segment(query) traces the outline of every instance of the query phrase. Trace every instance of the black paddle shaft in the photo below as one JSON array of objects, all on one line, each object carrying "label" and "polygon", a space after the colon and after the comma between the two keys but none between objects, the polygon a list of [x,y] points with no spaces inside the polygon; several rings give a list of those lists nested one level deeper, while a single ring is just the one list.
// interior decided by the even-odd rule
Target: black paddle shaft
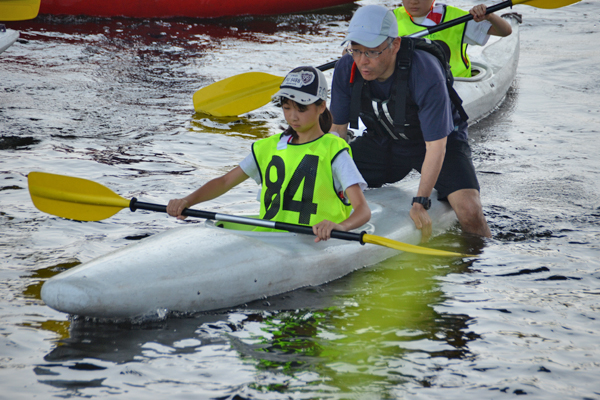
[{"label": "black paddle shaft", "polygon": [[[437,32],[445,29],[452,26],[458,25],[462,23],[467,22],[473,19],[473,14],[466,14],[466,15],[438,25],[429,28],[425,31],[423,36]],[[505,8],[513,6],[512,0],[506,0],[506,1],[496,4],[486,8],[486,15]],[[416,37],[421,37],[420,35]]]},{"label": "black paddle shaft", "polygon": [[[258,219],[247,217],[236,216],[199,210],[185,209],[182,213],[182,215],[191,217],[229,222],[237,223],[246,225],[257,226],[303,234],[314,235],[312,227],[308,226]],[[139,202],[136,198],[131,198],[129,209],[134,212],[138,209],[166,213],[166,206],[152,203]],[[363,236],[366,232],[356,233],[333,230],[330,237],[343,240],[357,241],[364,245]]]},{"label": "black paddle shaft", "polygon": [[317,67],[320,71],[325,71],[335,67],[336,64],[338,60],[333,60],[335,61],[332,61]]}]

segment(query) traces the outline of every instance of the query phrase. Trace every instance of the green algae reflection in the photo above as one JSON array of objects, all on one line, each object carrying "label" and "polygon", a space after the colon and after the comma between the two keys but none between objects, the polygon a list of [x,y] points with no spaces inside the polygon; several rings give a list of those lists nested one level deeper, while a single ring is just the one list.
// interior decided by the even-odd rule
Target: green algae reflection
[{"label": "green algae reflection", "polygon": [[424,256],[403,254],[381,263],[374,267],[356,272],[343,279],[343,290],[328,307],[315,310],[303,310],[268,312],[253,316],[255,322],[259,322],[261,333],[255,334],[252,352],[242,351],[242,356],[251,356],[256,362],[257,370],[278,374],[280,378],[270,382],[259,377],[252,387],[259,390],[286,393],[317,390],[341,398],[357,398],[374,394],[379,398],[394,398],[407,386],[428,387],[435,384],[435,368],[442,368],[452,360],[472,357],[467,344],[478,336],[468,331],[469,316],[448,314],[438,311],[445,298],[439,287],[438,278],[446,274],[454,267],[446,261]]}]

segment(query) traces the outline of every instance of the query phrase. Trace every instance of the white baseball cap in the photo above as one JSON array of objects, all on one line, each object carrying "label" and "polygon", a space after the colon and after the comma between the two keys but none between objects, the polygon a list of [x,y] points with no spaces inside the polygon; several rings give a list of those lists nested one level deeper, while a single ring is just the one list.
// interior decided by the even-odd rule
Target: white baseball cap
[{"label": "white baseball cap", "polygon": [[382,44],[388,37],[394,38],[398,37],[398,27],[396,18],[393,12],[385,7],[377,5],[368,5],[359,8],[351,19],[348,30],[348,34],[341,45],[351,41],[369,48],[375,48]]},{"label": "white baseball cap", "polygon": [[284,97],[294,101],[300,104],[306,105],[313,104],[319,100],[327,101],[328,87],[325,76],[322,71],[310,66],[302,66],[294,69],[287,75],[280,86],[280,90],[272,96],[272,101],[277,104],[281,104],[281,98]]}]

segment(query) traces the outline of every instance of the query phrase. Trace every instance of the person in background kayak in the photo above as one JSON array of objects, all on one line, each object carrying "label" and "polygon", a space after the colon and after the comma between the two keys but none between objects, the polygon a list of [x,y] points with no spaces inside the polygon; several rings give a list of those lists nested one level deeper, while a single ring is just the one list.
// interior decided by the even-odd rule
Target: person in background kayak
[{"label": "person in background kayak", "polygon": [[424,37],[434,40],[440,40],[447,44],[450,52],[450,66],[454,77],[471,77],[471,63],[467,53],[468,44],[484,46],[491,35],[505,37],[512,33],[511,24],[504,19],[492,13],[486,15],[487,7],[483,4],[477,5],[467,12],[458,8],[441,4],[434,5],[435,0],[403,0],[402,5],[394,10],[399,30],[399,36],[405,36],[422,31],[430,27],[453,20],[469,13],[473,15],[473,20],[426,36]]},{"label": "person in background kayak", "polygon": [[[396,18],[392,11],[377,5],[368,5],[358,9],[351,20],[344,43],[349,43],[348,53],[336,63],[332,82],[331,109],[333,116],[333,130],[346,139],[349,125],[355,128],[359,115],[368,129],[351,143],[354,161],[370,187],[379,187],[385,184],[400,181],[414,169],[421,173],[420,183],[409,213],[417,228],[422,230],[422,237],[426,240],[432,232],[432,221],[427,212],[433,188],[437,189],[439,200],[447,199],[454,210],[464,231],[487,237],[492,236],[482,211],[477,179],[468,142],[466,117],[460,115],[451,99],[443,64],[431,52],[409,49],[419,41],[426,46],[424,39],[399,38]],[[410,68],[403,62],[406,56],[411,56]]]},{"label": "person in background kayak", "polygon": [[226,174],[210,181],[186,197],[169,201],[167,211],[169,215],[182,219],[183,210],[199,203],[216,198],[251,176],[261,187],[260,218],[275,221],[312,226],[317,241],[329,239],[332,230],[348,231],[359,227],[369,221],[371,213],[363,193],[367,185],[352,159],[350,148],[346,141],[330,133],[332,117],[326,105],[328,87],[324,74],[313,67],[298,67],[287,75],[276,94],[272,98],[274,103],[283,109],[284,116],[289,126],[283,133],[259,140],[252,145],[252,152],[235,168]]}]

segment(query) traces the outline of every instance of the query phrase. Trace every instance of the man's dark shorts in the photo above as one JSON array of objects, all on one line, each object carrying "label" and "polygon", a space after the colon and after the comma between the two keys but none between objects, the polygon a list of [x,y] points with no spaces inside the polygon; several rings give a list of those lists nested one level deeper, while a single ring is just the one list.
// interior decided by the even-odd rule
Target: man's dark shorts
[{"label": "man's dark shorts", "polygon": [[[406,146],[402,146],[399,142],[392,139],[383,139],[368,135],[358,137],[350,143],[354,160],[359,170],[370,187],[380,187],[384,184],[400,181],[414,169],[420,172],[424,159],[424,148],[420,146],[415,146],[413,154],[407,155]],[[449,194],[462,189],[480,189],[471,157],[471,150],[467,142],[460,140],[449,140],[447,144],[446,153],[440,174],[435,186],[440,200],[445,199]]]}]

